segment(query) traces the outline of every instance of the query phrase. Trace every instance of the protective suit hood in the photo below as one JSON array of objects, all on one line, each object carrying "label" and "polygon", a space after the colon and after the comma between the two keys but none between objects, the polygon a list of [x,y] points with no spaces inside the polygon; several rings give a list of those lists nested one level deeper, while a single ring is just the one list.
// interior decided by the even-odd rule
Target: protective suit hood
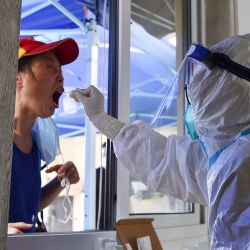
[{"label": "protective suit hood", "polygon": [[[195,127],[200,140],[204,146],[206,153],[209,158],[214,155],[217,151],[227,147],[241,132],[250,127],[250,82],[239,77],[214,65],[200,63],[195,66],[193,76],[189,85],[188,86],[188,95],[191,102],[195,118]],[[234,36],[226,39],[216,44],[209,49],[213,52],[223,53],[230,57],[230,59],[250,69],[250,34],[241,36]]]}]

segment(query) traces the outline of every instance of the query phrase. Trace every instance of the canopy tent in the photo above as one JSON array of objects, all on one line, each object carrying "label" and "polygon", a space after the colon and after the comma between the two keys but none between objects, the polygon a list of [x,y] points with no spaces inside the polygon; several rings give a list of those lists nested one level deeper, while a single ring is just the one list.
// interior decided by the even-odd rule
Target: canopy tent
[{"label": "canopy tent", "polygon": [[[132,2],[132,17],[134,20],[131,25],[131,116],[131,120],[140,119],[150,122],[156,110],[170,85],[175,72],[175,46],[167,41],[158,39],[165,37],[168,32],[174,32],[174,14],[173,7],[174,1],[162,0],[154,1],[147,1],[148,3],[152,2],[151,6],[141,7],[142,1],[136,0]],[[65,80],[65,90],[68,91],[77,87],[84,88],[89,86],[88,77],[88,64],[90,60],[89,55],[88,37],[86,33],[86,24],[89,20],[84,8],[84,4],[96,14],[97,25],[98,63],[98,71],[97,75],[98,79],[99,87],[104,90],[106,96],[108,75],[106,73],[103,79],[102,72],[107,72],[108,44],[108,29],[105,30],[106,38],[104,42],[104,30],[102,26],[102,17],[103,1],[83,0],[50,0],[46,1],[42,0],[22,0],[21,28],[20,36],[39,35],[39,39],[46,41],[50,41],[64,38],[69,36],[74,38],[77,42],[80,48],[80,54],[78,59],[74,63],[62,67]],[[84,133],[84,113],[82,105],[74,103],[65,93],[61,98],[59,108],[54,117],[60,129],[60,134],[66,136],[71,136]],[[162,119],[159,119],[158,125],[168,124],[172,124],[176,122],[176,95],[172,96],[173,102],[169,111],[162,114]],[[152,28],[146,31],[143,26],[147,22],[151,22]],[[163,24],[168,26],[164,35],[161,28],[155,28]],[[104,53],[106,56],[106,62],[103,66],[103,59]],[[169,16],[168,20],[163,14]],[[106,28],[108,28],[108,22],[106,21]]]},{"label": "canopy tent", "polygon": [[[59,0],[22,0],[22,16],[21,25],[22,29],[56,29],[77,28],[77,25],[68,19],[56,8],[51,8],[53,4],[59,3],[63,6],[81,21],[84,22],[83,6],[87,6],[96,16],[97,23],[102,26],[104,0]],[[162,38],[168,33],[175,31],[175,0],[160,0],[154,1],[132,0],[131,3],[131,12],[132,20],[144,26],[149,33],[158,38]],[[108,29],[109,9],[109,0],[107,0],[106,27]],[[34,24],[34,14],[36,17],[36,21]]]}]

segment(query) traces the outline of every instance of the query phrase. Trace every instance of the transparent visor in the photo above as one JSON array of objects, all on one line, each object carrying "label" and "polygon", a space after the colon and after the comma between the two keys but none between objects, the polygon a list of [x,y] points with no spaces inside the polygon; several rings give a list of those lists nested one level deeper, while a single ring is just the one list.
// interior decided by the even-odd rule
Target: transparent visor
[{"label": "transparent visor", "polygon": [[[192,44],[189,49],[186,55],[174,77],[169,87],[165,96],[161,102],[150,124],[151,128],[157,120],[161,115],[164,110],[167,111],[171,106],[175,96],[177,95],[177,89],[180,87],[184,87],[186,94],[188,105],[190,102],[187,95],[186,88],[189,83],[189,79],[186,74],[189,72],[188,67],[190,61],[192,65],[196,65],[202,63],[204,64],[209,63],[214,65],[235,75],[250,82],[250,69],[238,63],[233,61],[226,55],[222,53],[213,52],[199,44]],[[192,139],[197,139],[198,137],[195,130],[194,121],[194,115],[190,104],[184,118],[185,123],[190,135],[191,135]]]},{"label": "transparent visor", "polygon": [[166,94],[162,100],[155,113],[150,125],[152,127],[162,114],[164,110],[166,113],[170,108],[173,102],[173,101],[177,94],[178,87],[181,86],[185,87],[184,81],[185,83],[189,80],[186,74],[188,71],[188,66],[189,62],[196,63],[203,60],[204,56],[205,58],[209,52],[210,51],[200,45],[195,44],[191,45],[185,57],[181,63],[174,77],[167,90]]}]

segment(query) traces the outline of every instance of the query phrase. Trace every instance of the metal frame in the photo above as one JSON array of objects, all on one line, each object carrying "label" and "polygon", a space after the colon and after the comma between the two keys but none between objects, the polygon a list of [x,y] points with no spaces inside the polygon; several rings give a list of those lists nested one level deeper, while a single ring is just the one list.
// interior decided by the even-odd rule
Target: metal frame
[{"label": "metal frame", "polygon": [[44,8],[45,8],[51,4],[50,2],[46,1],[44,1],[44,2],[28,10],[25,10],[27,11],[21,13],[21,19],[22,19],[28,16],[33,14],[38,11],[43,9]]},{"label": "metal frame", "polygon": [[[146,14],[147,15],[140,14],[132,10],[131,9],[131,14],[140,18],[148,21],[157,25],[165,28],[171,31],[173,31],[175,24],[171,21],[159,15],[155,14],[147,9],[132,2],[131,1],[131,6],[137,9]],[[168,1],[169,0],[165,0],[167,6],[171,13],[175,16],[175,14]]]},{"label": "metal frame", "polygon": [[28,16],[33,14],[38,11],[43,10],[41,9],[48,7],[46,6],[52,5],[65,15],[67,17],[81,29],[83,29],[84,31],[85,27],[84,24],[75,16],[58,2],[58,0],[48,0],[44,2],[22,13],[21,14],[21,19],[22,19]]},{"label": "metal frame", "polygon": [[75,16],[69,11],[61,5],[58,1],[54,0],[46,0],[48,1],[55,7],[60,11],[74,23],[80,28],[83,29],[85,28],[84,24]]},{"label": "metal frame", "polygon": [[[109,31],[109,47],[108,84],[108,114],[114,117],[118,118],[118,100],[117,96],[118,90],[118,67],[117,69],[118,61],[118,12],[118,0],[110,0]],[[108,139],[107,144],[107,156],[106,181],[105,194],[104,205],[103,222],[104,228],[102,229],[109,230],[113,230],[116,219],[116,203],[117,189],[116,185],[117,177],[116,171],[117,167],[117,160],[114,153],[112,144]]]}]

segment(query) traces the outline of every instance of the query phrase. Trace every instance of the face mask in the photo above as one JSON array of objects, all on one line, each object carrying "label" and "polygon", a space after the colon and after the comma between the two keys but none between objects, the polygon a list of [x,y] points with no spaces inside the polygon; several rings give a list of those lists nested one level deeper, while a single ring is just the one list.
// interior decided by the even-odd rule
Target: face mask
[{"label": "face mask", "polygon": [[61,154],[61,152],[59,142],[59,136],[58,129],[55,123],[52,118],[40,118],[38,117],[34,126],[33,131],[34,139],[39,150],[42,156],[42,160],[44,160],[48,166],[55,158],[56,156]]},{"label": "face mask", "polygon": [[196,131],[195,126],[194,119],[194,115],[191,104],[186,111],[184,117],[184,122],[186,127],[188,131],[188,133],[192,139],[193,140],[195,140],[199,138],[199,137]]}]

